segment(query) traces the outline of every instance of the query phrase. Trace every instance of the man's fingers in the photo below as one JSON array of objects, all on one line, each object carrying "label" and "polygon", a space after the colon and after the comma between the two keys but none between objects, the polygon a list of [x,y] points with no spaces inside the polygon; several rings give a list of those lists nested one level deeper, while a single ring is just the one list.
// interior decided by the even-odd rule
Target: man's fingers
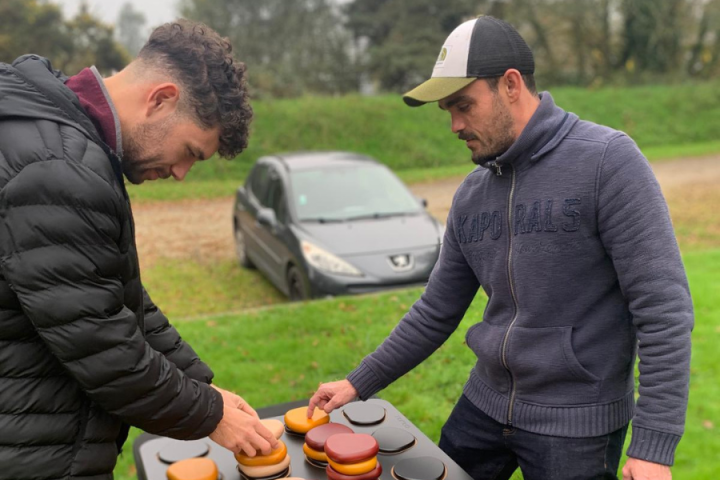
[{"label": "man's fingers", "polygon": [[307,418],[312,418],[316,407],[322,408],[319,403],[326,401],[324,399],[325,393],[319,389],[313,396],[310,401],[308,407],[307,414]]},{"label": "man's fingers", "polygon": [[265,439],[257,433],[253,433],[250,440],[253,446],[257,448],[263,455],[267,455],[271,453],[272,449],[271,445],[269,441]]},{"label": "man's fingers", "polygon": [[278,448],[279,443],[272,432],[266,427],[261,423],[256,427],[256,432],[264,439],[269,443],[272,449]]},{"label": "man's fingers", "polygon": [[308,408],[306,414],[307,418],[312,418],[316,405],[315,397],[313,397],[309,403]]},{"label": "man's fingers", "polygon": [[251,415],[256,418],[259,418],[259,416],[255,410],[246,402],[242,401],[238,406],[239,409],[248,414]]},{"label": "man's fingers", "polygon": [[257,453],[256,449],[248,442],[244,440],[240,440],[239,445],[241,452],[245,453],[246,455],[250,457],[254,457]]},{"label": "man's fingers", "polygon": [[346,402],[342,400],[340,395],[336,394],[332,399],[330,399],[323,408],[323,410],[327,413],[331,413],[332,411],[346,403]]}]

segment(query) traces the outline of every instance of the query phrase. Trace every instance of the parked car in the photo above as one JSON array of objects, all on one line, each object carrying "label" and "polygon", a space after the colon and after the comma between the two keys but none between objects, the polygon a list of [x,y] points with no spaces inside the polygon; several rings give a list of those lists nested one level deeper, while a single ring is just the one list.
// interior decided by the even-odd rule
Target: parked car
[{"label": "parked car", "polygon": [[238,260],[243,267],[257,267],[275,286],[292,300],[369,292],[382,289],[422,284],[426,283],[439,254],[444,227],[425,210],[426,202],[415,197],[391,170],[384,165],[366,156],[343,152],[302,152],[261,157],[255,164],[244,185],[237,189],[233,219]]}]

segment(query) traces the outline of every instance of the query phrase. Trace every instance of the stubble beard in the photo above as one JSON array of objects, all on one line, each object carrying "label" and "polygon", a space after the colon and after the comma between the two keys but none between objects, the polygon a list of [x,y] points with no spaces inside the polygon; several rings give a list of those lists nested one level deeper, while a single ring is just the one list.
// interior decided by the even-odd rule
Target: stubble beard
[{"label": "stubble beard", "polygon": [[170,125],[168,121],[163,121],[156,125],[140,124],[133,127],[128,134],[123,136],[123,150],[122,165],[123,173],[130,182],[137,185],[142,183],[146,180],[142,176],[149,170],[153,170],[148,166],[160,163],[163,140],[167,134]]},{"label": "stubble beard", "polygon": [[493,99],[493,107],[494,115],[490,122],[494,126],[493,130],[486,136],[486,142],[477,139],[481,146],[480,150],[473,152],[471,158],[473,163],[477,165],[483,165],[496,159],[507,151],[516,140],[514,133],[514,126],[512,117],[509,111],[500,99],[499,95],[496,94]]}]

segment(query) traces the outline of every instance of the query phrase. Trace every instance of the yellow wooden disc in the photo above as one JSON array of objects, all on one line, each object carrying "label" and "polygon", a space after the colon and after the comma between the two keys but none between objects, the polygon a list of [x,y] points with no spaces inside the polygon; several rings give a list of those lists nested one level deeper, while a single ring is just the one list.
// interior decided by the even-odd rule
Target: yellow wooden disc
[{"label": "yellow wooden disc", "polygon": [[342,464],[334,462],[332,459],[328,458],[329,465],[336,471],[344,475],[362,475],[371,472],[377,465],[377,456],[362,462],[350,464]]},{"label": "yellow wooden disc", "polygon": [[319,461],[324,462],[328,461],[327,455],[323,452],[315,450],[310,447],[305,443],[303,446],[303,451],[308,458]]},{"label": "yellow wooden disc", "polygon": [[235,459],[239,464],[247,466],[261,466],[274,465],[281,462],[287,456],[287,446],[280,440],[278,440],[280,446],[267,455],[257,455],[253,457],[249,457],[244,453],[235,453]]},{"label": "yellow wooden disc", "polygon": [[307,433],[311,429],[324,424],[329,423],[330,419],[329,415],[318,408],[316,408],[312,418],[308,419],[307,416],[307,407],[300,407],[287,412],[284,417],[285,425],[291,430],[298,433],[303,434]]},{"label": "yellow wooden disc", "polygon": [[169,480],[217,480],[218,476],[218,468],[214,461],[208,458],[192,458],[173,463],[167,470],[166,475]]},{"label": "yellow wooden disc", "polygon": [[290,466],[291,458],[289,454],[281,462],[275,465],[257,466],[251,466],[239,465],[239,469],[248,477],[253,478],[262,478],[276,475],[282,472]]}]

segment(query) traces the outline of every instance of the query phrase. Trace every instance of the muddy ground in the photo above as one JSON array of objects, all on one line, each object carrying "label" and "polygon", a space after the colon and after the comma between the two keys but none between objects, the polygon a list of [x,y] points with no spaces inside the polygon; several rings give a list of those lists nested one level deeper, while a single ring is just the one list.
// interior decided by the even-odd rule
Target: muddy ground
[{"label": "muddy ground", "polygon": [[[161,258],[181,259],[186,258],[204,263],[234,258],[234,250],[231,221],[233,197],[211,199],[141,204],[134,207],[138,247],[143,268],[150,268]],[[709,157],[682,159],[654,163],[653,168],[669,203],[675,225],[701,225],[704,232],[716,233],[720,239],[720,156]],[[450,208],[453,194],[464,177],[456,177],[437,181],[412,185],[411,189],[415,195],[428,200],[429,210],[434,216],[444,221]],[[707,242],[707,234],[699,234],[689,227],[680,233],[682,245]]]}]

